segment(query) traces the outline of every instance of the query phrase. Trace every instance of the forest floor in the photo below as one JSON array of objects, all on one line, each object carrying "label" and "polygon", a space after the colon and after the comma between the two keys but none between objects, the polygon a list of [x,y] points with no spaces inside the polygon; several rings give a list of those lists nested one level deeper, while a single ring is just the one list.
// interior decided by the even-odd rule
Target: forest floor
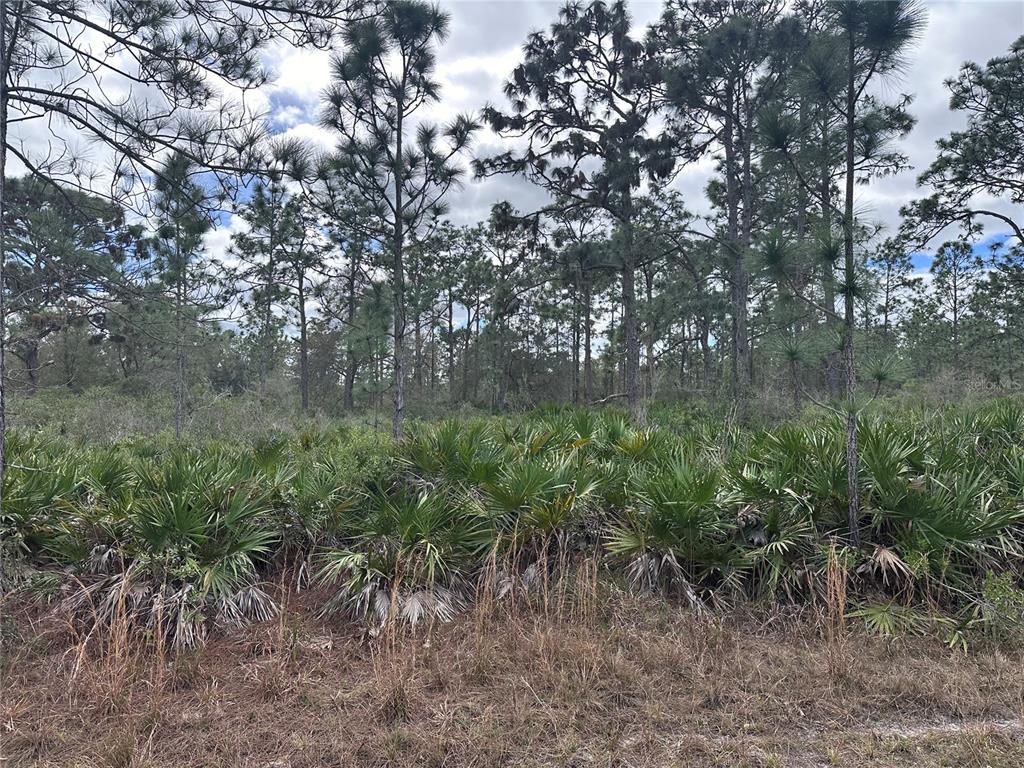
[{"label": "forest floor", "polygon": [[265,768],[328,766],[840,766],[980,766],[1015,768],[1024,762],[1024,649],[975,645],[967,653],[951,650],[932,637],[895,641],[866,636],[858,630],[825,636],[808,616],[700,618],[650,600],[615,599],[592,614],[476,611],[455,622],[384,643],[346,623],[319,621],[310,608],[317,598],[306,595],[290,602],[281,619],[213,637],[203,650],[164,658],[118,637],[86,641],[56,622],[13,615],[0,671],[0,765],[81,767],[218,766]]}]

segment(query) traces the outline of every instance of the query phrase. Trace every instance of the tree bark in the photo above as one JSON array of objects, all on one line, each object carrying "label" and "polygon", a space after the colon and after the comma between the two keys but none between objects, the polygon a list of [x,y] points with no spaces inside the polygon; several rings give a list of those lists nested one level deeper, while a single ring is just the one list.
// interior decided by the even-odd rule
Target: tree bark
[{"label": "tree bark", "polygon": [[400,96],[397,101],[396,144],[394,176],[395,202],[395,211],[393,237],[393,283],[392,287],[393,299],[393,354],[394,378],[392,434],[397,441],[404,437],[404,343],[406,327],[405,312],[405,286],[403,252],[404,240],[402,190],[403,166],[403,116],[404,106]]},{"label": "tree bark", "polygon": [[[828,115],[824,114],[822,121],[822,150],[820,188],[822,219],[822,227],[826,237],[831,238],[832,218],[830,148],[831,139]],[[835,285],[834,266],[830,260],[823,264],[822,284],[824,300],[824,305],[828,312],[825,318],[826,327],[835,328]],[[826,357],[825,371],[826,385],[830,397],[834,399],[838,396],[838,372],[839,364],[835,351],[830,351]]]},{"label": "tree bark", "polygon": [[592,356],[592,301],[590,279],[584,280],[584,313],[583,330],[584,340],[583,344],[584,360],[583,364],[584,372],[584,402],[591,403],[594,399],[594,376]]},{"label": "tree bark", "polygon": [[653,302],[653,271],[648,263],[643,269],[645,284],[645,296],[647,307],[647,320],[645,330],[645,396],[652,399],[654,395],[654,340],[655,330],[652,312]]},{"label": "tree bark", "polygon": [[5,234],[6,206],[5,186],[8,116],[8,98],[7,81],[9,56],[8,45],[14,41],[8,41],[6,33],[7,0],[0,0],[0,509],[3,505],[3,490],[5,486],[6,460],[6,433],[7,429],[6,412],[6,309],[4,285],[6,254]]},{"label": "tree bark", "polygon": [[731,385],[733,401],[738,402],[743,398],[747,377],[746,366],[747,311],[746,300],[748,289],[746,272],[740,238],[739,210],[740,206],[740,194],[737,188],[738,166],[736,139],[737,130],[735,117],[738,101],[734,82],[729,82],[726,96],[727,110],[723,128],[723,145],[725,160],[728,264],[730,268],[731,342],[730,356],[731,366]]},{"label": "tree bark", "polygon": [[301,407],[303,414],[309,411],[309,358],[308,335],[308,324],[305,303],[305,272],[300,269],[298,275],[297,295],[299,315],[300,349],[300,381]]},{"label": "tree bark", "polygon": [[844,361],[847,414],[846,419],[846,440],[848,503],[848,521],[851,545],[859,548],[860,540],[859,523],[860,519],[857,427],[855,358],[854,349],[855,314],[853,282],[854,278],[854,204],[855,158],[854,150],[856,93],[855,88],[855,41],[854,34],[851,29],[848,33],[848,69],[846,103],[845,193],[844,226],[844,260],[845,272],[843,357]]},{"label": "tree bark", "polygon": [[356,278],[358,270],[358,262],[352,256],[347,283],[347,294],[346,317],[347,322],[346,339],[346,357],[347,361],[344,374],[343,397],[343,408],[350,413],[354,411],[354,383],[358,367],[358,362],[351,336],[353,332],[356,309]]},{"label": "tree bark", "polygon": [[449,287],[447,293],[447,374],[450,402],[455,403],[455,348],[454,325],[454,300],[451,287]]},{"label": "tree bark", "polygon": [[180,233],[176,232],[175,249],[178,263],[179,271],[175,293],[175,351],[176,355],[175,378],[175,434],[176,440],[180,441],[184,426],[185,394],[185,358],[184,335],[184,291],[185,271],[180,250]]},{"label": "tree bark", "polygon": [[644,405],[641,393],[639,370],[640,346],[636,307],[635,276],[636,266],[634,250],[634,237],[632,219],[632,204],[627,191],[627,203],[624,207],[623,228],[623,257],[622,290],[623,321],[625,337],[625,387],[630,414],[635,421],[641,423],[645,420]]}]

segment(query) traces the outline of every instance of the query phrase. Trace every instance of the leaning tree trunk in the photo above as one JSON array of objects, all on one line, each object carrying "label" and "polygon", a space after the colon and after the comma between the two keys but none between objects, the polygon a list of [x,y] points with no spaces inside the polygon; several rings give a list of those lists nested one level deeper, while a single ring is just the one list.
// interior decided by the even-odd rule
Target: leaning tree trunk
[{"label": "leaning tree trunk", "polygon": [[859,497],[856,394],[856,379],[854,349],[855,313],[853,282],[854,278],[854,206],[855,158],[854,154],[856,93],[855,88],[855,43],[852,31],[848,38],[848,68],[846,106],[845,192],[844,229],[844,265],[845,269],[843,357],[845,373],[846,417],[846,444],[848,499],[848,521],[851,544],[857,548],[860,543],[859,521],[860,517]]}]

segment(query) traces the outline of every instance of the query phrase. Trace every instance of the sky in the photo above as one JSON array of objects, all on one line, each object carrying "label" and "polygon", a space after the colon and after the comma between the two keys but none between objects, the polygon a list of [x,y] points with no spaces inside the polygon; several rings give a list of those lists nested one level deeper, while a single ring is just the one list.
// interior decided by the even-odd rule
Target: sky
[{"label": "sky", "polygon": [[[911,109],[918,122],[911,134],[899,144],[912,163],[912,169],[858,188],[856,206],[860,215],[891,230],[898,226],[900,206],[916,196],[915,178],[935,157],[935,140],[964,125],[964,118],[949,110],[944,79],[954,76],[964,61],[984,62],[1006,52],[1011,42],[1024,33],[1024,0],[992,0],[972,2],[928,2],[928,24],[901,78],[885,84],[883,95],[917,94]],[[505,109],[509,106],[501,91],[505,81],[520,60],[523,43],[531,32],[545,28],[555,19],[561,3],[551,0],[440,0],[451,17],[450,37],[438,49],[437,78],[441,85],[441,100],[420,111],[419,118],[444,123],[460,113],[475,113],[488,102]],[[329,82],[329,52],[295,48],[281,44],[264,51],[264,62],[271,75],[269,83],[245,97],[248,103],[266,115],[273,131],[307,140],[325,149],[330,147],[334,137],[315,124],[322,94]],[[535,210],[546,202],[545,194],[524,179],[504,176],[477,181],[470,178],[449,196],[450,217],[457,225],[485,220],[492,204],[506,199],[523,211]],[[715,164],[709,157],[684,169],[673,183],[683,194],[689,208],[697,214],[708,213],[704,190]],[[11,139],[44,155],[48,135],[33,122],[11,124]],[[208,237],[208,249],[214,258],[225,255],[232,234],[243,226],[237,216],[229,216]],[[638,35],[661,14],[661,2],[634,0],[628,3]],[[469,157],[489,156],[505,148],[497,136],[485,130],[480,133]],[[100,157],[97,145],[71,139],[72,154]],[[984,201],[1002,212],[1021,215],[1002,202]],[[117,83],[103,85],[117,95]],[[995,227],[987,235],[999,234]]]},{"label": "sky", "polygon": [[[918,45],[911,54],[909,66],[900,78],[884,85],[890,98],[904,92],[917,94],[911,110],[919,121],[912,132],[901,144],[914,169],[858,188],[857,211],[891,229],[898,225],[900,206],[915,196],[915,178],[935,156],[935,140],[963,126],[963,118],[948,109],[948,94],[942,80],[955,75],[961,64],[968,60],[982,62],[1006,52],[1011,42],[1024,33],[1024,2],[989,1],[985,2],[927,2],[928,24]],[[521,58],[521,46],[530,32],[545,28],[556,16],[560,3],[546,0],[442,0],[442,5],[451,15],[451,35],[438,51],[438,79],[442,85],[441,101],[423,112],[422,118],[445,122],[458,113],[474,112],[488,102],[507,108],[501,86]],[[327,52],[278,49],[268,53],[267,64],[276,74],[275,82],[265,89],[267,111],[275,127],[289,135],[301,136],[329,147],[332,138],[314,124],[319,97],[329,80]],[[532,210],[546,202],[544,194],[523,179],[503,177],[477,181],[471,179],[451,195],[451,219],[458,224],[485,219],[492,203],[507,199],[522,210]],[[713,169],[713,159],[709,158],[684,170],[675,183],[694,212],[706,212],[703,190]],[[636,0],[628,4],[638,31],[658,17],[662,3]],[[482,131],[471,154],[486,157],[502,148],[497,136]]]}]

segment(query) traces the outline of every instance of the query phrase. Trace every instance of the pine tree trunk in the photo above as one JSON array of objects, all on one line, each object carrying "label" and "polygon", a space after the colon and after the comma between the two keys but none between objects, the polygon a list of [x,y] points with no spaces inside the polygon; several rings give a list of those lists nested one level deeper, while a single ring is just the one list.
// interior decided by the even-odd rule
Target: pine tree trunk
[{"label": "pine tree trunk", "polygon": [[745,89],[743,95],[742,152],[742,184],[741,188],[742,204],[740,239],[740,251],[737,262],[738,300],[742,307],[741,317],[737,327],[738,355],[741,361],[740,372],[740,386],[744,392],[748,391],[753,381],[753,369],[752,348],[750,343],[748,306],[750,287],[750,276],[746,261],[746,256],[751,250],[753,234],[753,206],[752,144],[755,127],[753,109]]},{"label": "pine tree trunk", "polygon": [[437,354],[436,331],[436,323],[432,317],[431,325],[428,337],[428,345],[430,353],[430,388],[432,395],[436,392],[437,372]]},{"label": "pine tree trunk", "polygon": [[623,259],[622,292],[623,319],[625,338],[625,387],[627,402],[632,418],[640,424],[645,420],[644,406],[641,390],[639,370],[640,344],[638,329],[635,286],[635,259],[631,201],[627,201],[624,212],[623,231]]},{"label": "pine tree trunk", "polygon": [[[830,163],[831,157],[829,152],[831,139],[827,114],[823,119],[822,128],[823,155],[821,165],[820,191],[822,215],[822,229],[831,240],[832,213]],[[827,310],[825,323],[828,328],[835,328],[835,284],[834,265],[828,260],[823,266],[823,286],[824,305]],[[826,385],[830,398],[837,399],[839,390],[838,377],[839,361],[835,352],[831,351],[826,355],[825,373]]]},{"label": "pine tree trunk", "polygon": [[702,389],[707,393],[710,387],[712,376],[713,363],[712,350],[710,343],[710,319],[708,310],[704,310],[701,318],[700,331],[700,342],[702,354]]},{"label": "pine tree trunk", "polygon": [[343,408],[350,413],[354,411],[354,384],[358,367],[358,362],[351,336],[353,332],[356,309],[356,278],[358,270],[358,264],[353,257],[350,267],[350,274],[348,275],[346,315],[347,324],[346,341],[346,356],[347,362],[344,374],[343,397]]},{"label": "pine tree trunk", "polygon": [[450,401],[454,403],[456,398],[455,391],[455,348],[454,325],[454,302],[452,292],[449,288],[447,295],[447,375]]},{"label": "pine tree trunk", "polygon": [[734,82],[727,84],[727,112],[723,129],[723,142],[725,161],[728,260],[730,273],[730,303],[732,316],[730,353],[731,365],[731,386],[734,403],[742,399],[747,378],[746,365],[747,311],[746,301],[748,288],[746,270],[743,261],[743,252],[740,242],[739,219],[740,195],[737,187],[738,169],[735,116],[738,101]]},{"label": "pine tree trunk", "polygon": [[402,190],[403,164],[403,105],[400,97],[397,106],[396,147],[394,175],[395,205],[395,214],[393,226],[393,348],[394,380],[392,434],[396,440],[402,439],[404,432],[404,409],[405,403],[404,380],[404,345],[406,328],[405,311],[405,288],[403,250],[404,242]]},{"label": "pine tree trunk", "polygon": [[0,0],[0,509],[3,505],[3,492],[7,462],[6,447],[6,399],[7,395],[6,376],[6,308],[4,287],[6,252],[5,242],[6,198],[6,146],[8,122],[7,68],[8,54],[8,40],[6,34],[7,0]]},{"label": "pine tree trunk", "polygon": [[305,278],[304,271],[300,270],[298,276],[298,289],[297,293],[299,316],[300,348],[300,380],[301,408],[304,414],[309,411],[309,367],[308,326],[305,302]]},{"label": "pine tree trunk", "polygon": [[175,247],[178,252],[178,260],[181,273],[178,277],[175,296],[175,340],[176,362],[175,385],[175,432],[176,440],[181,440],[184,424],[185,398],[185,371],[184,322],[184,269],[181,265],[181,256],[177,240]]},{"label": "pine tree trunk", "polygon": [[259,393],[262,398],[265,394],[272,360],[271,344],[273,317],[273,299],[272,290],[275,284],[275,253],[278,229],[276,212],[277,206],[273,204],[270,207],[270,221],[268,229],[268,247],[267,262],[263,279],[263,289],[265,293],[262,310],[262,318],[263,326],[261,334],[261,343],[259,375]]},{"label": "pine tree trunk", "polygon": [[856,396],[856,380],[854,346],[855,312],[853,283],[854,277],[854,199],[855,165],[854,143],[855,137],[855,39],[851,30],[848,39],[846,122],[844,240],[844,263],[845,269],[843,358],[844,362],[847,415],[846,420],[846,444],[848,499],[848,521],[851,544],[859,548],[860,540],[859,522],[860,516]]},{"label": "pine tree trunk", "polygon": [[592,299],[590,282],[588,278],[584,283],[584,319],[583,323],[584,347],[584,399],[587,404],[592,403],[594,399],[594,376],[592,356]]},{"label": "pine tree trunk", "polygon": [[580,326],[582,315],[579,296],[575,295],[573,302],[573,315],[571,331],[572,363],[570,395],[571,401],[574,405],[579,405],[581,396],[581,339],[582,335]]},{"label": "pine tree trunk", "polygon": [[470,369],[470,346],[473,336],[471,320],[469,316],[469,311],[467,306],[467,316],[465,334],[463,338],[462,355],[462,398],[464,402],[468,402],[470,398],[469,373]]},{"label": "pine tree trunk", "polygon": [[646,376],[645,387],[645,396],[652,399],[654,395],[654,339],[655,329],[651,309],[653,305],[653,274],[649,264],[643,270],[645,282],[645,295],[648,317],[645,329],[645,372]]},{"label": "pine tree trunk", "polygon": [[475,324],[475,331],[474,336],[477,341],[473,357],[476,364],[475,369],[477,372],[473,379],[473,396],[474,400],[479,399],[479,385],[481,378],[479,371],[480,353],[481,315],[480,299],[477,296],[475,316],[474,320]]},{"label": "pine tree trunk", "polygon": [[682,338],[681,349],[678,372],[678,386],[680,393],[684,392],[687,384],[687,369],[688,365],[687,354],[687,342],[685,341],[688,331],[687,322],[684,320],[681,331]]},{"label": "pine tree trunk", "polygon": [[414,343],[413,380],[416,386],[417,392],[422,392],[424,383],[423,374],[424,365],[423,360],[422,316],[417,312],[414,318]]}]

